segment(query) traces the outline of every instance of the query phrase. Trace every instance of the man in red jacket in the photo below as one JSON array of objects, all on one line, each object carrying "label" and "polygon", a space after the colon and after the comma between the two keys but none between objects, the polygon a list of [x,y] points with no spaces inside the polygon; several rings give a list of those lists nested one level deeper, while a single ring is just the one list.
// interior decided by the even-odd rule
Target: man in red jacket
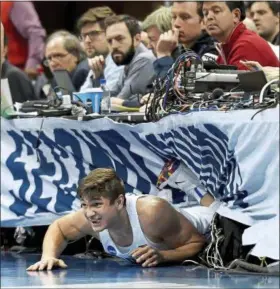
[{"label": "man in red jacket", "polygon": [[219,42],[215,45],[219,53],[217,61],[218,64],[228,64],[237,66],[239,70],[245,70],[247,69],[240,61],[248,60],[257,61],[263,66],[267,66],[278,67],[280,63],[268,43],[254,32],[248,30],[242,22],[245,18],[245,9],[243,1],[229,1],[225,2],[203,2],[202,11],[207,32]]}]

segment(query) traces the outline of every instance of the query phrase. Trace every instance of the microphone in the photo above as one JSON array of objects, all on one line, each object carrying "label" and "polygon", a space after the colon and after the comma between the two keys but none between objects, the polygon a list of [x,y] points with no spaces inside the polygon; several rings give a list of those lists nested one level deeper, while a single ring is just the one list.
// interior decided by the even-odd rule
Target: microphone
[{"label": "microphone", "polygon": [[224,95],[224,91],[220,88],[216,88],[211,92],[204,92],[204,95],[203,93],[202,98],[204,101],[215,100],[219,98]]},{"label": "microphone", "polygon": [[215,88],[212,92],[211,97],[210,95],[211,99],[212,99],[214,100],[220,98],[224,95],[224,91],[220,88]]}]

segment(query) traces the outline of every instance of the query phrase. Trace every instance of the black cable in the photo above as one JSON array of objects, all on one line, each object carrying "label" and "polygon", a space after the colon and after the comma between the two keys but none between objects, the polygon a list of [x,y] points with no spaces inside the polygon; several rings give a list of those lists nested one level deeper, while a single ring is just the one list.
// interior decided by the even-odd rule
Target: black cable
[{"label": "black cable", "polygon": [[194,79],[197,80],[198,80],[206,77],[210,75],[212,73],[207,73],[207,74],[197,78]]},{"label": "black cable", "polygon": [[42,131],[43,126],[45,118],[43,116],[41,123],[40,128],[36,142],[35,147],[36,154],[37,158],[37,162],[41,163],[40,162],[40,157],[38,151],[38,149],[41,143],[40,138]]},{"label": "black cable", "polygon": [[[149,99],[145,110],[145,114],[148,121],[156,121],[169,114],[179,113],[184,110],[184,113],[193,109],[196,110],[203,105],[202,110],[220,110],[222,111],[248,109],[261,109],[251,118],[253,119],[256,114],[266,109],[274,106],[278,95],[275,93],[264,98],[264,104],[257,104],[252,94],[249,98],[246,93],[239,97],[231,97],[231,92],[235,91],[240,87],[240,83],[221,97],[217,97],[216,99],[207,99],[207,103],[203,95],[192,94],[192,90],[196,80],[202,79],[212,74],[209,71],[202,76],[194,78],[194,84],[191,81],[189,86],[189,77],[193,78],[193,74],[189,75],[189,72],[197,73],[193,66],[200,65],[200,59],[193,53],[188,51],[178,57],[164,78],[155,79],[153,87],[153,99]],[[195,103],[195,106],[191,106]],[[216,63],[218,67],[220,66]]]},{"label": "black cable", "polygon": [[253,120],[255,116],[261,112],[265,111],[267,109],[275,107],[277,104],[277,102],[273,102],[275,101],[271,102],[271,104],[267,106],[262,108],[253,115],[250,120]]}]

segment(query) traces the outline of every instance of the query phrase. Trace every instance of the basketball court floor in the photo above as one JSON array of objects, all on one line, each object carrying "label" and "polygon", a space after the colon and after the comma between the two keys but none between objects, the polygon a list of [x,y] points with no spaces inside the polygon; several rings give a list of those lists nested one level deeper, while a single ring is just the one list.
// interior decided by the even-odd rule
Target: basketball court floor
[{"label": "basketball court floor", "polygon": [[40,255],[36,254],[18,254],[1,252],[1,288],[279,288],[279,277],[275,276],[266,276],[259,274],[228,273],[215,271],[193,265],[189,266],[169,266],[149,268],[143,268],[138,265],[134,265],[125,261],[111,258],[103,259],[82,259],[71,256],[63,256],[62,259],[68,264],[68,269],[64,269],[51,271],[27,272],[26,268],[32,264],[40,260]]}]

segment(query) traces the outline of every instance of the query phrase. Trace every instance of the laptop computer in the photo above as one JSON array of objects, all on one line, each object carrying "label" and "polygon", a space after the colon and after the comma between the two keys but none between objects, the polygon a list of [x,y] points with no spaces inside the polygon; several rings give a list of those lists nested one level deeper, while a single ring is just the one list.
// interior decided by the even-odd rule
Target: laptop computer
[{"label": "laptop computer", "polygon": [[53,72],[54,77],[58,86],[58,88],[62,93],[63,94],[69,94],[71,97],[73,93],[73,92],[77,91],[76,90],[71,79],[70,75],[68,71],[63,69],[59,69],[54,71]]}]

